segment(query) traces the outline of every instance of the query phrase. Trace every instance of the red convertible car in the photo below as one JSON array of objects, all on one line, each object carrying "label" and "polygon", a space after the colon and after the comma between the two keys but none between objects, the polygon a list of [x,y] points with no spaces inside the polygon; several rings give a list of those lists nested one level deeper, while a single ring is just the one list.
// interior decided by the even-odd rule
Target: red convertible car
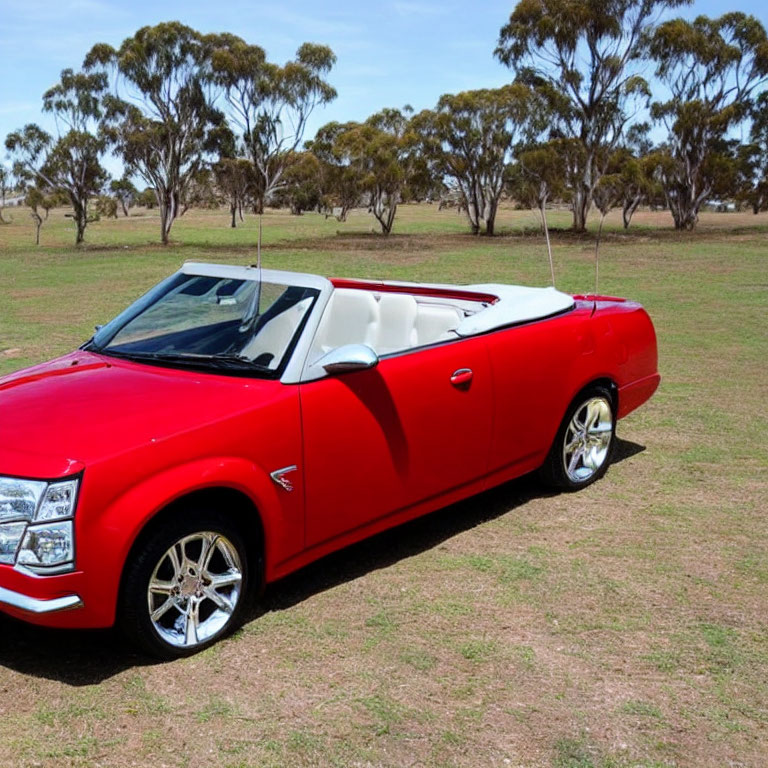
[{"label": "red convertible car", "polygon": [[598,479],[609,465],[617,421],[647,400],[659,384],[653,324],[640,305],[620,298],[566,295],[553,289],[491,284],[464,286],[347,280],[245,267],[188,263],[105,326],[77,351],[56,360],[0,378],[0,610],[20,619],[53,627],[108,627],[116,622],[146,650],[167,659],[201,650],[237,626],[249,598],[269,583],[340,547],[534,470],[558,489],[578,490]]}]

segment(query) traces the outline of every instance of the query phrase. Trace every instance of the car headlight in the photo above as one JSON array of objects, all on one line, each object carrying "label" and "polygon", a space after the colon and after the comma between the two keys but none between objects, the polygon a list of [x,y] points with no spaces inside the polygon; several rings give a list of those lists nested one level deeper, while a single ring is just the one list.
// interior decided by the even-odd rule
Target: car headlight
[{"label": "car headlight", "polygon": [[50,573],[52,568],[58,571],[74,562],[74,528],[72,519],[75,510],[79,485],[79,478],[53,482],[0,477],[0,563],[21,565],[40,573]]}]

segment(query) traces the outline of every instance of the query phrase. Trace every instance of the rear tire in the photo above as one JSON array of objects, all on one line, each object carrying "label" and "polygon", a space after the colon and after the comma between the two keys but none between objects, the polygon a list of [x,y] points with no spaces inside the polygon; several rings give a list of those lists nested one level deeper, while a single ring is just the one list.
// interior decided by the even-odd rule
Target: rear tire
[{"label": "rear tire", "polygon": [[232,632],[241,624],[250,589],[249,568],[245,543],[237,527],[212,512],[194,507],[186,507],[157,524],[135,546],[125,569],[118,618],[120,627],[133,643],[152,656],[168,660],[192,655],[208,647]]},{"label": "rear tire", "polygon": [[541,479],[551,487],[567,491],[577,491],[593,483],[604,475],[611,461],[615,442],[616,416],[615,400],[612,392],[606,386],[594,385],[582,391],[571,404],[562,422],[546,460],[540,470]]}]

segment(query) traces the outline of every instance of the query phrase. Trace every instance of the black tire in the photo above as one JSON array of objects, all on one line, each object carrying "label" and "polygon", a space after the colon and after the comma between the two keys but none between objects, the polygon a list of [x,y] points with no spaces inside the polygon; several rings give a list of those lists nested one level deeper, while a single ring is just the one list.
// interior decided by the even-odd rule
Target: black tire
[{"label": "black tire", "polygon": [[[580,392],[570,405],[559,428],[549,453],[539,472],[541,479],[547,486],[566,491],[577,491],[594,483],[604,475],[611,461],[615,445],[616,415],[616,400],[614,394],[608,387],[601,385],[591,385]],[[595,454],[590,457],[590,462],[595,464],[597,455],[602,459],[596,469],[592,470],[585,465],[576,469],[569,473],[570,462],[566,461],[566,439],[575,437],[572,424],[577,416],[579,421],[586,412],[587,403],[603,401],[610,410],[610,419],[604,419],[603,434],[609,435],[605,449],[605,454],[595,446]],[[574,444],[572,439],[567,445]],[[604,415],[601,405],[600,413]]]},{"label": "black tire", "polygon": [[[243,536],[235,525],[208,510],[191,507],[179,507],[174,513],[153,524],[141,536],[134,547],[124,570],[117,622],[124,634],[136,645],[148,654],[161,659],[169,660],[192,655],[210,646],[240,626],[251,595],[249,561]],[[150,580],[156,585],[174,584],[175,592],[167,596],[172,605],[165,609],[165,592],[150,593]],[[204,560],[203,547],[207,546],[212,553],[205,567],[192,574],[198,545],[198,564]],[[240,583],[213,587],[212,574],[224,581],[235,579],[239,573]],[[175,570],[170,552],[173,547],[177,562],[188,567],[183,576]],[[223,604],[231,603],[231,612],[222,609],[209,595],[214,592]],[[163,607],[166,611],[156,622],[152,619],[150,604],[156,611]],[[190,638],[186,633],[187,624],[195,625]],[[198,617],[190,621],[189,614]],[[185,636],[179,638],[183,627]],[[189,609],[196,601],[196,609]]]}]

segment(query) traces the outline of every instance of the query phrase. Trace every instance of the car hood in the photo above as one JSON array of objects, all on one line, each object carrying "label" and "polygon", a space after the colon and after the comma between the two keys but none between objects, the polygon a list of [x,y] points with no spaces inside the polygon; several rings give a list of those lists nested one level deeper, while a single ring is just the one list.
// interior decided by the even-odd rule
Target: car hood
[{"label": "car hood", "polygon": [[79,471],[86,463],[106,458],[230,417],[241,411],[251,410],[282,385],[277,381],[222,375],[143,364],[80,351],[0,378],[0,474],[51,478]]}]

